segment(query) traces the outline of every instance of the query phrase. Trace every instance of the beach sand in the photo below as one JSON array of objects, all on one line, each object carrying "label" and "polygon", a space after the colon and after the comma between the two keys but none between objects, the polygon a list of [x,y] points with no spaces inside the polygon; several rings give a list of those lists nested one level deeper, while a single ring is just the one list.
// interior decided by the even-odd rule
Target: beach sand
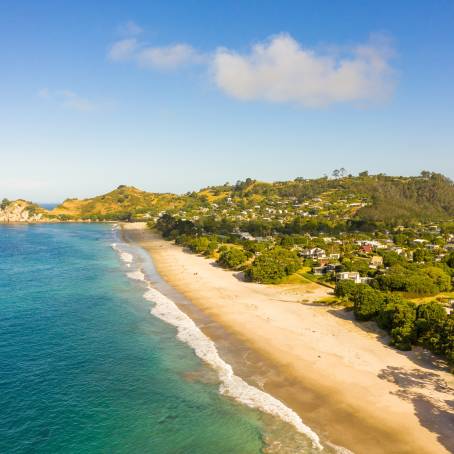
[{"label": "beach sand", "polygon": [[[213,261],[187,252],[146,229],[144,223],[124,224],[125,239],[137,244],[150,253],[157,270],[162,278],[211,319],[224,329],[235,345],[242,345],[241,354],[227,359],[233,366],[237,374],[250,382],[255,364],[261,387],[297,412],[305,422],[325,440],[347,448],[356,453],[441,453],[454,452],[454,377],[435,364],[431,355],[420,349],[410,352],[400,352],[388,346],[386,336],[371,323],[356,323],[345,309],[328,307],[314,303],[329,294],[329,289],[316,284],[271,286],[243,282],[237,273],[219,268]],[[200,328],[217,344],[225,343],[226,337],[207,325]],[[190,307],[180,307],[190,315]],[[248,355],[247,366],[243,365]]]}]

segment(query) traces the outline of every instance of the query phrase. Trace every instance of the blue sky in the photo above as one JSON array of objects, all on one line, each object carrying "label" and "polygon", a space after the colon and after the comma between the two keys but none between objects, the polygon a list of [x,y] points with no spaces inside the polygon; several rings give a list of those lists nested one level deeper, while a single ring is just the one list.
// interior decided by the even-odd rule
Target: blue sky
[{"label": "blue sky", "polygon": [[208,185],[250,177],[268,181],[320,176],[342,166],[354,174],[362,170],[402,175],[417,174],[423,169],[436,170],[454,178],[454,3],[450,1],[251,1],[165,1],[94,2],[90,1],[0,1],[0,197],[23,197],[41,202],[59,201],[67,197],[85,197],[109,191],[120,184],[130,184],[151,191],[183,192]]}]

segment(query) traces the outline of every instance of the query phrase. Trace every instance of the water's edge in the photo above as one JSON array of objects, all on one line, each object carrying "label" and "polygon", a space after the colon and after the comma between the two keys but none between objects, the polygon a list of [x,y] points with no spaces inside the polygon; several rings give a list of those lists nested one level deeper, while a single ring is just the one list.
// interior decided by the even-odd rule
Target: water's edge
[{"label": "water's edge", "polygon": [[[245,380],[235,374],[230,364],[222,359],[215,344],[209,337],[205,335],[192,319],[182,311],[174,301],[157,289],[155,283],[148,279],[142,269],[131,270],[126,273],[130,279],[141,281],[147,288],[144,294],[144,298],[154,304],[150,312],[154,315],[177,329],[177,338],[191,347],[197,356],[214,369],[217,373],[221,383],[219,389],[221,394],[228,396],[249,407],[274,416],[293,426],[297,431],[308,437],[314,449],[319,450],[324,449],[318,434],[303,422],[302,418],[294,411],[278,399],[254,386],[249,385]],[[128,268],[132,266],[135,259],[133,254],[125,249],[124,245],[132,245],[142,251],[152,261],[151,256],[136,243],[128,239],[127,235],[121,234],[120,226],[113,226],[118,231],[117,242],[112,245]],[[352,452],[347,449],[325,441],[324,443],[328,450],[346,454]]]}]

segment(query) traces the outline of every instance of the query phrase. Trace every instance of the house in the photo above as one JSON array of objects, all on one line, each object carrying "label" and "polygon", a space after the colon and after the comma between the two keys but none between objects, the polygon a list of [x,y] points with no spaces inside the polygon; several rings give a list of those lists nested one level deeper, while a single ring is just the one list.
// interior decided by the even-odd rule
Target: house
[{"label": "house", "polygon": [[359,273],[359,272],[354,271],[352,272],[341,272],[337,274],[337,280],[350,280],[356,283],[361,283],[361,277]]},{"label": "house", "polygon": [[371,257],[369,267],[372,268],[377,268],[383,266],[383,257],[376,255],[375,255]]},{"label": "house", "polygon": [[327,270],[327,266],[325,264],[324,266],[320,266],[316,267],[313,268],[312,271],[314,275],[321,275],[326,274]]},{"label": "house", "polygon": [[315,260],[326,258],[326,253],[323,249],[316,247],[317,248],[305,249],[299,254],[303,257],[308,258]]},{"label": "house", "polygon": [[342,265],[338,263],[339,264],[327,264],[322,266],[314,267],[312,271],[314,275],[321,275],[340,270]]},{"label": "house", "polygon": [[339,260],[340,258],[340,254],[338,253],[331,253],[329,256],[330,259],[333,260]]},{"label": "house", "polygon": [[329,263],[329,258],[327,257],[321,257],[323,258],[318,258],[317,261],[321,267],[322,266],[325,265]]},{"label": "house", "polygon": [[342,265],[339,263],[334,263],[336,264],[331,263],[326,265],[327,271],[328,272],[336,272],[341,270],[342,269]]},{"label": "house", "polygon": [[360,249],[362,253],[372,253],[373,249],[372,245],[370,244],[363,244]]},{"label": "house", "polygon": [[399,255],[404,255],[405,252],[403,248],[395,246],[396,247],[391,247],[391,249],[390,250],[397,253]]},{"label": "house", "polygon": [[352,272],[338,272],[336,276],[337,280],[350,280],[357,284],[366,284],[372,279],[369,277],[361,277],[359,273],[359,272],[354,271]]},{"label": "house", "polygon": [[242,239],[251,241],[255,241],[255,237],[253,236],[248,232],[239,231],[238,234]]}]

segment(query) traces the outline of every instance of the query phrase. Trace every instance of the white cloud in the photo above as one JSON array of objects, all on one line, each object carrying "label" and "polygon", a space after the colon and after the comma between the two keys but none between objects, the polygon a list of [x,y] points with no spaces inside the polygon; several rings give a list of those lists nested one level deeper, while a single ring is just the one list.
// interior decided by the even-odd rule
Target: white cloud
[{"label": "white cloud", "polygon": [[256,44],[249,55],[242,55],[227,49],[218,49],[213,60],[213,67],[215,82],[222,91],[240,100],[262,100],[274,102],[292,102],[312,107],[317,107],[339,102],[380,101],[389,97],[394,87],[394,72],[389,63],[392,53],[387,41],[377,36],[367,44],[351,48],[347,54],[332,53],[324,54],[303,47],[288,34],[280,34],[264,43]]},{"label": "white cloud", "polygon": [[202,57],[192,46],[185,44],[176,44],[171,46],[159,47],[148,47],[141,50],[137,55],[137,59],[139,64],[146,67],[154,67],[160,69],[174,69],[183,65],[202,62]]},{"label": "white cloud", "polygon": [[163,70],[175,70],[181,67],[196,64],[203,64],[210,68],[217,87],[225,93],[240,100],[262,100],[271,102],[292,103],[310,107],[320,107],[335,103],[348,102],[358,104],[388,99],[393,92],[395,83],[395,72],[391,65],[393,53],[389,40],[379,35],[372,36],[369,42],[343,49],[333,48],[324,51],[304,47],[288,34],[279,34],[262,43],[255,44],[249,53],[243,54],[221,47],[211,54],[203,54],[189,44],[181,43],[164,46],[150,46],[133,38],[119,40],[112,45],[108,53],[109,59],[114,62],[130,61],[140,67]]},{"label": "white cloud", "polygon": [[129,20],[118,28],[119,33],[126,36],[135,36],[140,34],[144,31],[143,30],[140,26],[133,21]]},{"label": "white cloud", "polygon": [[48,100],[52,100],[55,102],[68,109],[83,112],[92,111],[98,108],[97,104],[79,95],[72,91],[68,90],[63,90],[51,91],[47,88],[42,88],[44,89],[39,90],[37,95],[42,99]]},{"label": "white cloud", "polygon": [[114,62],[132,61],[141,67],[165,70],[172,70],[184,66],[203,63],[207,58],[190,45],[183,43],[179,43],[166,46],[150,46],[140,42],[135,38],[127,38],[116,42],[111,46],[108,52],[108,59]]},{"label": "white cloud", "polygon": [[108,58],[112,61],[124,61],[129,59],[133,57],[138,46],[137,40],[134,38],[129,38],[127,39],[121,40],[114,43],[111,47],[108,53]]}]

